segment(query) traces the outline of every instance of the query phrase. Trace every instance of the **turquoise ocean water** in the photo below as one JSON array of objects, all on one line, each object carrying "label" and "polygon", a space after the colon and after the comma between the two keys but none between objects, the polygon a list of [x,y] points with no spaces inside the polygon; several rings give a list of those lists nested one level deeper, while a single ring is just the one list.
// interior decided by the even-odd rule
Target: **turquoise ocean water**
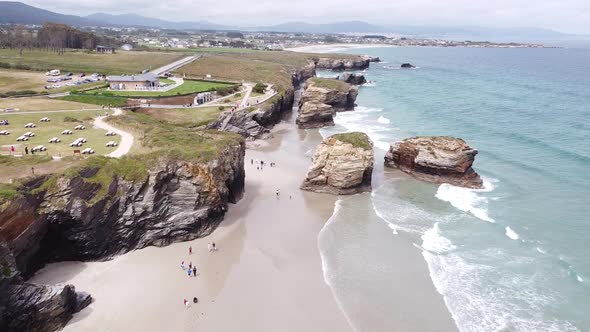
[{"label": "turquoise ocean water", "polygon": [[[390,142],[417,135],[450,135],[460,137],[479,150],[474,167],[485,179],[486,189],[471,190],[445,185],[425,184],[391,171],[377,177],[370,198],[360,196],[343,199],[337,205],[337,210],[328,225],[330,236],[320,235],[319,242],[328,281],[355,327],[364,331],[362,322],[355,323],[354,309],[359,296],[347,296],[373,285],[385,286],[390,275],[397,272],[388,266],[389,253],[379,253],[379,247],[387,248],[389,242],[400,236],[421,249],[435,287],[441,294],[460,331],[590,331],[590,134],[590,50],[572,49],[393,48],[378,48],[348,51],[353,53],[377,55],[385,62],[374,64],[364,74],[373,82],[361,88],[356,111],[338,114],[335,127],[320,130],[323,135],[346,131],[365,131],[373,140],[379,165]],[[362,304],[378,317],[387,317],[387,290],[372,293]],[[378,217],[365,222],[349,223],[352,214],[370,207]],[[358,255],[341,253],[362,248],[370,242],[373,254],[364,255],[361,269],[354,260]],[[398,70],[402,62],[411,62],[419,67],[412,70]],[[374,330],[388,331],[392,328],[384,325]],[[379,228],[371,222],[389,226]]]}]

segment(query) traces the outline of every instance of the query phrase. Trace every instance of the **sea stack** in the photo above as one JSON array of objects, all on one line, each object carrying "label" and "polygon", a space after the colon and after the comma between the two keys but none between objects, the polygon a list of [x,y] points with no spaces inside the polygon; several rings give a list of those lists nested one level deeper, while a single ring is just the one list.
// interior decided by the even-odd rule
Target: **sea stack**
[{"label": "sea stack", "polygon": [[391,145],[385,157],[385,166],[399,169],[420,180],[436,183],[448,183],[457,186],[478,189],[483,188],[483,182],[479,175],[473,170],[472,165],[478,151],[468,146],[463,139],[444,136],[426,136],[409,138]]},{"label": "sea stack", "polygon": [[359,132],[350,132],[352,133],[337,134],[327,138],[317,147],[312,158],[312,163],[302,184],[301,189],[315,192],[326,193],[337,195],[348,195],[371,190],[371,180],[374,161],[373,146],[372,142],[366,134]]},{"label": "sea stack", "polygon": [[306,82],[305,89],[300,101],[300,107],[298,116],[296,122],[299,128],[304,129],[313,128],[317,128],[334,125],[333,117],[336,112],[354,110],[356,98],[358,94],[358,88],[347,83],[336,79],[318,78],[312,78]]},{"label": "sea stack", "polygon": [[417,67],[416,66],[410,63],[402,63],[400,67],[405,69],[409,69]]},{"label": "sea stack", "polygon": [[355,73],[344,73],[338,77],[338,79],[347,83],[354,85],[361,85],[366,83],[367,81],[364,75]]}]

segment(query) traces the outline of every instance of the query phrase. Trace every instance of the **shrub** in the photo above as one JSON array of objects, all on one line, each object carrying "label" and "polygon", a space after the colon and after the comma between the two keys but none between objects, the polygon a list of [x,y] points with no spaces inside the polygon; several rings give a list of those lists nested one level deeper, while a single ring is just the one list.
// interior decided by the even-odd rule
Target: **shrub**
[{"label": "shrub", "polygon": [[226,108],[224,106],[220,106],[219,105],[218,110],[222,111]]},{"label": "shrub", "polygon": [[225,87],[221,87],[215,88],[215,92],[221,96],[225,96],[231,94],[235,92],[239,89],[239,87],[238,85],[234,85],[234,86]]},{"label": "shrub", "polygon": [[64,117],[63,121],[66,122],[82,122],[76,118],[69,116],[65,116],[67,117]]},{"label": "shrub", "polygon": [[31,70],[31,67],[27,65],[22,64],[18,64],[13,67],[20,70]]},{"label": "shrub", "polygon": [[253,92],[261,94],[263,94],[266,88],[266,85],[262,83],[258,82],[253,88]]},{"label": "shrub", "polygon": [[0,62],[0,68],[11,68],[11,65],[8,63]]}]

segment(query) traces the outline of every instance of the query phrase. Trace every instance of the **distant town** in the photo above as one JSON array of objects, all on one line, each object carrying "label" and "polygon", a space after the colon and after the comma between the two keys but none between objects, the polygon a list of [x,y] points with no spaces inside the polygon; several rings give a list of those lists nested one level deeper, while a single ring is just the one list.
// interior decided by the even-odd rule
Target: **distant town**
[{"label": "distant town", "polygon": [[[111,47],[121,47],[125,50],[138,49],[189,49],[218,47],[229,48],[263,50],[283,50],[289,48],[316,45],[343,44],[352,44],[383,45],[403,47],[455,47],[498,48],[540,48],[545,46],[538,44],[516,43],[502,43],[466,40],[462,41],[412,37],[395,34],[321,33],[256,32],[242,31],[186,31],[152,28],[122,27],[100,27],[83,27],[78,29],[101,37],[99,42],[110,44],[100,46]],[[14,43],[23,44],[19,39],[36,36],[43,27],[38,25],[22,25],[6,24],[0,26],[0,47],[15,47]]]}]

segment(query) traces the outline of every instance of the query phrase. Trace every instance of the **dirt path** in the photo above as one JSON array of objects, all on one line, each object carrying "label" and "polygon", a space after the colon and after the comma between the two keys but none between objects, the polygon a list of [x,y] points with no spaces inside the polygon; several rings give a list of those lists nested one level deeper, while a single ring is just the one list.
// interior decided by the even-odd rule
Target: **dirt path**
[{"label": "dirt path", "polygon": [[[129,152],[133,144],[134,139],[133,135],[125,131],[116,128],[106,123],[104,120],[107,117],[103,116],[101,117],[97,117],[94,123],[95,127],[103,129],[107,131],[112,131],[121,136],[121,140],[116,150],[106,155],[108,157],[119,158]],[[117,116],[122,114],[122,109],[114,109],[114,113],[113,116]]]}]

